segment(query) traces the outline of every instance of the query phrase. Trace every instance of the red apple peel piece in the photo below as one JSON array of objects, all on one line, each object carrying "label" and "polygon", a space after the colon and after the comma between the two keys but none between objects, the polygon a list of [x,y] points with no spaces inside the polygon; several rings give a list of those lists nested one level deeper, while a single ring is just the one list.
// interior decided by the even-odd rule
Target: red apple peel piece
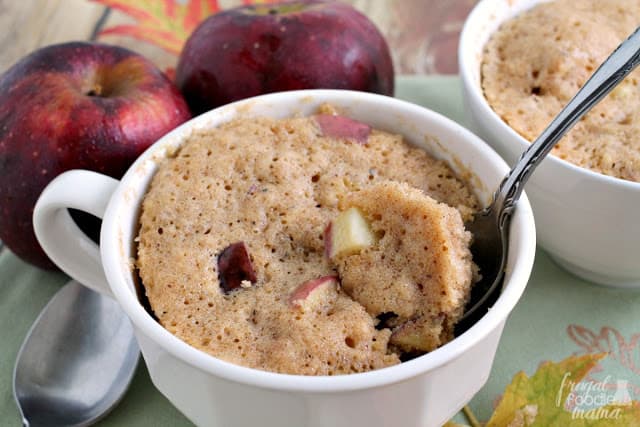
[{"label": "red apple peel piece", "polygon": [[331,259],[332,253],[332,222],[330,222],[326,227],[323,234],[324,248],[324,254],[327,259]]},{"label": "red apple peel piece", "polygon": [[332,289],[337,289],[338,283],[338,277],[334,275],[329,275],[310,280],[299,285],[289,296],[289,304],[295,307],[302,307],[304,303],[315,302]]},{"label": "red apple peel piece", "polygon": [[257,277],[254,269],[245,242],[237,242],[228,246],[222,250],[217,259],[219,279],[220,285],[225,294],[239,288],[243,287],[243,283],[249,282],[252,284],[256,283]]},{"label": "red apple peel piece", "polygon": [[323,135],[328,137],[344,139],[349,139],[363,145],[366,144],[371,131],[371,127],[363,123],[344,116],[324,114],[320,114],[315,116],[316,121],[320,127]]}]

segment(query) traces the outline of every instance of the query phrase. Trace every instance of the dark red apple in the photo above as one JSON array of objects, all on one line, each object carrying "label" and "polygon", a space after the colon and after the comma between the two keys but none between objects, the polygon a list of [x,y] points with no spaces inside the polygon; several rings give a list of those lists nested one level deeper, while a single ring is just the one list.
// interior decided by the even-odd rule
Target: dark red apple
[{"label": "dark red apple", "polygon": [[394,72],[388,46],[383,36],[369,19],[349,5],[340,2],[312,0],[246,6],[230,9],[212,16],[201,23],[189,38],[181,54],[176,73],[176,81],[194,113],[201,113],[215,107],[237,100],[265,93],[298,89],[321,88],[349,89],[392,95],[394,87]]},{"label": "dark red apple", "polygon": [[32,53],[8,69],[0,79],[0,239],[21,258],[40,267],[49,268],[54,267],[36,241],[31,220],[34,205],[42,190],[56,176],[67,169],[82,168],[97,171],[117,178],[121,176],[140,153],[165,133],[190,118],[188,107],[177,88],[152,63],[136,53],[119,47],[93,43],[74,42],[45,47]]}]

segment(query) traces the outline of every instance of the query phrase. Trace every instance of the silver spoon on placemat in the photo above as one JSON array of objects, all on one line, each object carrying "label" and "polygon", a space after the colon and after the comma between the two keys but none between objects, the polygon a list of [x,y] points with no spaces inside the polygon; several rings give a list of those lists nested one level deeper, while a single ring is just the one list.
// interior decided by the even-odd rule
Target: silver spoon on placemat
[{"label": "silver spoon on placemat", "polygon": [[85,287],[72,280],[57,292],[40,314],[31,328],[17,356],[13,382],[14,395],[22,416],[24,425],[32,427],[53,426],[86,426],[94,423],[111,410],[120,400],[129,386],[139,360],[139,350],[130,322],[116,302]]}]

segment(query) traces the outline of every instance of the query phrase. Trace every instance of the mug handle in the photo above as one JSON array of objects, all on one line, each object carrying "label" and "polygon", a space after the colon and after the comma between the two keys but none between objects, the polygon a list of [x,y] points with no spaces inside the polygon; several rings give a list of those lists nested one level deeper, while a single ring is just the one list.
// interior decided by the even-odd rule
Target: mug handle
[{"label": "mug handle", "polygon": [[109,201],[119,182],[108,176],[85,170],[71,170],[61,174],[51,181],[41,194],[34,208],[33,223],[36,237],[45,252],[58,267],[74,279],[93,290],[105,295],[113,297],[105,275],[100,256],[99,247],[82,232],[72,219],[67,208],[74,208],[102,218]]}]

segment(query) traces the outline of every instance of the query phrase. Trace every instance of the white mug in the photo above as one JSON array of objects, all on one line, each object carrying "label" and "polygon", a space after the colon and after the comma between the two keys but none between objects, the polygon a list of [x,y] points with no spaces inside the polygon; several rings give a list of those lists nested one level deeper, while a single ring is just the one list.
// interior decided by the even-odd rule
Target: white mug
[{"label": "white mug", "polygon": [[[599,284],[634,289],[640,289],[640,227],[638,223],[638,212],[640,208],[640,183],[607,176],[575,165],[550,154],[540,164],[525,187],[533,206],[537,227],[539,243],[556,262],[577,276]],[[458,53],[464,105],[469,126],[486,141],[512,165],[531,144],[513,129],[493,110],[484,96],[481,84],[481,67],[484,45],[503,22],[547,0],[480,0],[467,19],[461,35]]]},{"label": "white mug", "polygon": [[[437,426],[445,422],[465,405],[487,380],[505,321],[522,294],[531,272],[535,251],[535,230],[531,208],[525,195],[521,198],[512,221],[508,262],[503,292],[493,308],[468,331],[435,351],[395,366],[364,373],[336,376],[298,376],[262,371],[228,363],[188,345],[163,328],[144,308],[137,297],[139,282],[133,263],[140,205],[160,160],[177,147],[195,130],[209,129],[235,118],[265,116],[280,118],[298,114],[311,114],[323,103],[331,103],[351,117],[387,131],[403,134],[408,141],[447,161],[456,172],[473,178],[471,183],[480,199],[486,203],[508,169],[503,160],[481,140],[451,120],[419,106],[388,97],[360,92],[329,90],[308,90],[270,94],[223,106],[193,119],[166,135],[141,155],[120,181],[93,172],[77,170],[66,172],[52,181],[42,194],[35,208],[34,223],[37,238],[46,252],[61,269],[80,282],[117,300],[131,321],[153,383],[175,406],[197,425],[206,426],[316,427]],[[99,247],[86,237],[71,220],[67,208],[79,209],[103,218]]]}]

